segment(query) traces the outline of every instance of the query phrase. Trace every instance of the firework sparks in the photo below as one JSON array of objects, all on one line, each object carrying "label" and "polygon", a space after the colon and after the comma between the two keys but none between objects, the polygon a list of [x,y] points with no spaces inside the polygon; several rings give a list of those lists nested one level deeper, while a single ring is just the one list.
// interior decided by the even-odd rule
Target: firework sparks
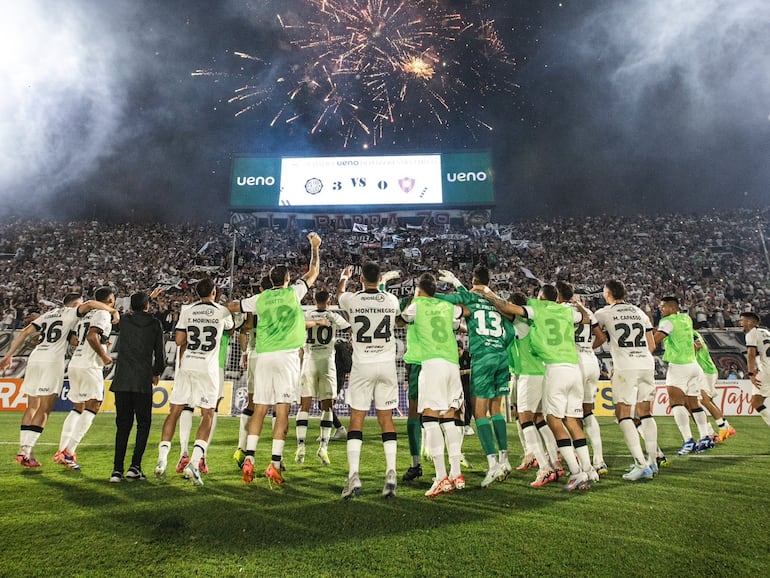
[{"label": "firework sparks", "polygon": [[469,102],[477,103],[489,94],[513,89],[506,81],[513,63],[499,37],[492,21],[482,19],[480,14],[466,15],[444,9],[439,0],[305,0],[300,4],[311,11],[310,17],[303,21],[298,17],[278,16],[278,21],[290,47],[289,64],[278,78],[267,60],[244,51],[232,52],[238,58],[248,61],[251,72],[228,73],[211,70],[195,70],[192,75],[234,78],[243,81],[228,101],[239,107],[236,116],[273,104],[278,108],[270,124],[275,125],[281,118],[286,124],[302,123],[311,135],[324,131],[340,134],[344,146],[359,139],[369,145],[378,145],[389,128],[396,130],[423,124],[426,118],[433,118],[440,127],[449,126],[448,117],[459,118],[474,133],[476,128],[492,129],[491,124],[479,117],[483,102],[471,108]]}]

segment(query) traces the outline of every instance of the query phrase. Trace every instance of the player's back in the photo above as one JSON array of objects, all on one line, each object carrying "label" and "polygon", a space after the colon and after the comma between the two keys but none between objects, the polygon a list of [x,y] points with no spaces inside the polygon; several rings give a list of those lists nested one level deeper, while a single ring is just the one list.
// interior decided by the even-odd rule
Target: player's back
[{"label": "player's back", "polygon": [[607,333],[614,366],[620,369],[654,369],[654,359],[648,348],[647,333],[652,327],[649,317],[639,308],[631,304],[622,302],[606,306],[599,310],[595,314],[599,326]]},{"label": "player's back", "polygon": [[464,298],[462,302],[468,309],[470,314],[466,321],[469,338],[469,350],[472,358],[478,358],[485,355],[498,354],[506,351],[508,345],[513,339],[514,335],[513,328],[496,308],[487,300],[471,292],[463,292]]},{"label": "player's back", "polygon": [[763,327],[755,327],[746,334],[746,343],[757,348],[756,357],[755,359],[758,366],[758,371],[765,373],[770,372],[770,330]]},{"label": "player's back", "polygon": [[396,341],[393,334],[396,318],[400,312],[398,300],[394,295],[374,290],[368,290],[355,293],[345,293],[340,296],[339,301],[340,307],[348,312],[352,332],[353,354],[353,364],[395,361],[396,351]]},{"label": "player's back", "polygon": [[103,367],[103,362],[88,342],[87,338],[91,328],[97,328],[101,330],[100,340],[102,344],[106,344],[109,338],[111,331],[111,316],[106,310],[93,309],[81,318],[77,326],[77,330],[78,344],[73,352],[69,367],[78,367],[82,368],[95,367]]},{"label": "player's back", "polygon": [[330,325],[318,325],[306,328],[305,353],[315,358],[326,357],[330,357],[334,355],[337,329],[347,327],[348,323],[337,313],[329,310],[316,310],[305,311],[305,317],[306,321],[328,320]]},{"label": "player's back", "polygon": [[54,362],[63,360],[69,343],[68,339],[70,332],[76,329],[78,321],[76,307],[60,307],[51,310],[41,315],[31,323],[40,331],[40,341],[29,357],[30,361]]},{"label": "player's back", "polygon": [[177,330],[186,332],[186,348],[181,360],[181,368],[189,370],[207,372],[213,369],[218,371],[219,361],[219,353],[222,335],[225,329],[229,328],[226,320],[231,316],[227,309],[216,303],[200,301],[184,309],[180,315]]}]

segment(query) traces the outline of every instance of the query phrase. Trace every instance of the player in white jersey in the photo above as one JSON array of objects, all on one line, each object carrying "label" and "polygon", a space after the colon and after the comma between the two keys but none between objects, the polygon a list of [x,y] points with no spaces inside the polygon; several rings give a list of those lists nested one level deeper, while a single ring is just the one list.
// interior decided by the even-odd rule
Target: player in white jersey
[{"label": "player in white jersey", "polygon": [[[590,310],[586,309],[588,316],[585,323],[578,323],[575,327],[575,339],[583,385],[583,422],[584,430],[593,450],[593,457],[592,464],[599,475],[604,476],[609,473],[603,457],[603,446],[599,424],[593,412],[600,373],[599,361],[594,352],[595,347],[593,329],[597,324],[596,318]],[[574,309],[575,307],[573,303],[574,289],[572,285],[559,280],[556,285],[559,296],[557,301],[569,304]]]},{"label": "player in white jersey", "polygon": [[328,310],[329,295],[328,291],[318,291],[315,295],[316,310],[305,311],[305,322],[307,334],[305,345],[303,349],[303,361],[301,373],[301,394],[300,405],[296,418],[296,431],[298,447],[295,456],[296,463],[303,463],[305,455],[305,440],[307,433],[309,412],[312,398],[318,399],[321,411],[320,434],[320,445],[316,455],[323,465],[329,465],[328,445],[332,427],[332,408],[337,389],[337,380],[335,358],[336,331],[349,329],[351,324],[338,313]]},{"label": "player in white jersey", "polygon": [[760,326],[760,317],[755,312],[742,312],[740,318],[741,326],[745,334],[745,340],[747,348],[747,358],[748,370],[747,374],[753,386],[752,391],[751,406],[762,418],[769,427],[770,425],[770,409],[765,404],[767,398],[770,394],[770,330]]},{"label": "player in white jersey", "polygon": [[155,469],[155,478],[164,479],[171,442],[179,416],[187,405],[200,408],[201,418],[189,463],[185,466],[184,473],[195,485],[203,485],[199,466],[207,448],[219,392],[219,352],[223,333],[233,327],[233,319],[228,309],[216,303],[217,287],[211,278],[204,278],[196,284],[196,292],[200,300],[182,311],[176,327],[176,343],[179,348],[181,357],[173,388],[169,399],[170,411],[163,425],[157,465]]},{"label": "player in white jersey", "polygon": [[274,416],[271,461],[264,474],[270,482],[282,486],[284,482],[281,469],[287,431],[290,406],[299,399],[300,365],[299,351],[305,340],[305,327],[304,316],[300,303],[319,274],[320,261],[319,250],[321,238],[312,231],[307,237],[310,244],[311,256],[308,271],[290,287],[290,274],[286,266],[275,266],[270,270],[271,289],[240,301],[235,301],[228,304],[232,312],[255,313],[257,326],[256,337],[256,356],[254,394],[254,413],[248,421],[245,457],[242,468],[242,479],[245,484],[253,482],[255,454],[268,410],[272,405]]},{"label": "player in white jersey", "polygon": [[79,321],[77,331],[78,343],[72,355],[67,371],[70,385],[69,398],[73,405],[73,409],[63,427],[59,448],[53,460],[72,469],[81,469],[75,457],[77,447],[91,426],[104,398],[104,378],[103,367],[114,363],[104,345],[108,344],[113,322],[117,322],[117,318],[109,313],[109,309],[114,307],[115,297],[113,290],[108,287],[101,287],[95,291],[94,298],[107,307],[90,311]]},{"label": "player in white jersey", "polygon": [[34,455],[34,448],[45,427],[49,415],[62,389],[65,369],[65,356],[69,342],[69,336],[76,328],[79,318],[93,309],[105,309],[112,315],[118,315],[116,310],[97,301],[82,302],[81,296],[77,293],[69,293],[64,297],[63,306],[55,308],[39,316],[20,332],[11,344],[7,353],[0,362],[0,370],[7,370],[12,364],[14,355],[32,335],[37,334],[39,341],[29,356],[20,392],[27,395],[27,407],[22,418],[20,430],[20,448],[15,459],[24,467],[40,467],[40,463]]},{"label": "player in white jersey", "polygon": [[[594,313],[599,326],[593,329],[598,344],[608,339],[613,363],[611,382],[616,418],[635,463],[633,469],[622,477],[627,480],[632,481],[652,478],[657,471],[657,425],[651,414],[651,405],[655,391],[653,352],[655,348],[652,325],[647,315],[638,307],[625,302],[626,288],[620,280],[610,280],[605,283],[603,294],[608,305]],[[645,440],[647,454],[645,458],[632,416],[632,406],[635,406],[636,415],[641,421],[640,429]]]},{"label": "player in white jersey", "polygon": [[396,471],[397,436],[391,412],[398,407],[398,386],[396,370],[396,342],[393,333],[400,310],[398,299],[393,294],[380,291],[378,287],[381,279],[379,264],[372,262],[362,264],[360,280],[364,290],[355,293],[342,291],[352,271],[348,266],[343,272],[338,292],[339,306],[347,313],[352,326],[353,357],[348,390],[348,401],[352,410],[348,430],[347,451],[349,474],[342,493],[343,499],[350,499],[360,493],[361,487],[359,472],[361,448],[363,441],[362,429],[365,416],[374,399],[386,460],[386,472],[383,498],[395,497],[396,485]]}]

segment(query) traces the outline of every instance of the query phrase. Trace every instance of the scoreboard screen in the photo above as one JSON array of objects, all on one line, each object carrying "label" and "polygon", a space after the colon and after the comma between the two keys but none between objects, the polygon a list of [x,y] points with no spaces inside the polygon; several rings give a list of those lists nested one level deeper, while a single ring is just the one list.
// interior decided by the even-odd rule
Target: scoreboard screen
[{"label": "scoreboard screen", "polygon": [[438,206],[473,206],[494,204],[493,174],[489,152],[454,153],[371,156],[320,157],[234,157],[232,165],[230,203],[232,209],[268,209],[287,208],[302,209],[367,206],[396,206],[403,207]]}]

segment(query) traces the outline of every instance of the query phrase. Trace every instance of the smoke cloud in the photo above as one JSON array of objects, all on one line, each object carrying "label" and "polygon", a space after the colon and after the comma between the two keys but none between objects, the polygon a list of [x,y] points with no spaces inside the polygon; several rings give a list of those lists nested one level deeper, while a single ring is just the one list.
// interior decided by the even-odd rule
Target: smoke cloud
[{"label": "smoke cloud", "polygon": [[0,53],[0,75],[4,80],[0,98],[0,146],[4,152],[0,159],[0,195],[5,211],[14,212],[13,202],[21,199],[32,204],[50,201],[62,188],[91,174],[120,139],[125,107],[125,63],[118,49],[121,38],[118,19],[109,19],[99,3],[69,3],[65,6],[46,2],[15,2],[6,4],[0,26],[0,41],[4,45]]},{"label": "smoke cloud", "polygon": [[647,189],[646,198],[679,209],[698,209],[725,203],[757,205],[767,204],[770,181],[770,70],[766,57],[770,52],[770,12],[766,0],[646,0],[630,2],[602,2],[583,17],[579,25],[566,32],[566,46],[560,45],[562,63],[583,79],[573,138],[576,152],[587,143],[575,137],[588,133],[589,152],[617,165],[608,168],[616,183],[638,183],[637,192]]}]

